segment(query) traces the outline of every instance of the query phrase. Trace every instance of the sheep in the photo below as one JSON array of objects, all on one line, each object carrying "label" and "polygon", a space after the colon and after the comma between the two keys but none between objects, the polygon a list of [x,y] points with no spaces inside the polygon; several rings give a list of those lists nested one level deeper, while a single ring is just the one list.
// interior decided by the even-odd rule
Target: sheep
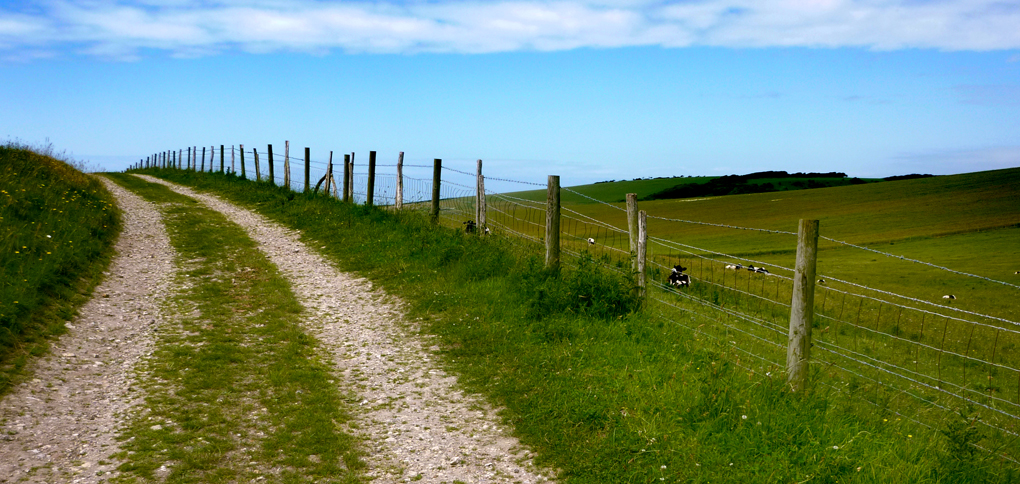
[{"label": "sheep", "polygon": [[675,265],[668,279],[669,284],[677,288],[688,287],[690,286],[690,279],[689,275],[682,273],[688,269],[679,265]]},{"label": "sheep", "polygon": [[769,271],[762,267],[759,267],[755,269],[755,271],[756,273],[768,275],[769,273],[770,275]]},{"label": "sheep", "polygon": [[595,245],[595,239],[593,238],[587,238],[587,241],[589,245]]},{"label": "sheep", "polygon": [[485,235],[490,235],[491,233],[490,229],[487,227],[485,227],[484,232]]},{"label": "sheep", "polygon": [[743,266],[740,264],[737,264],[733,265],[726,265],[725,268],[727,269],[738,270],[743,269]]},{"label": "sheep", "polygon": [[941,297],[944,299],[954,300],[957,299],[955,295],[951,295],[951,294],[949,295],[945,295]]}]

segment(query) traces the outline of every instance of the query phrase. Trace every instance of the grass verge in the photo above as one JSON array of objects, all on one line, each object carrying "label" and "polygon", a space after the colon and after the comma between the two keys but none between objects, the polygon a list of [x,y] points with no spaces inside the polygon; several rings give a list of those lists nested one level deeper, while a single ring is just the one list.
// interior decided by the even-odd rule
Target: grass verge
[{"label": "grass verge", "polygon": [[114,242],[121,229],[121,221],[112,196],[97,179],[82,173],[64,161],[38,154],[25,147],[10,144],[0,147],[0,396],[6,393],[31,357],[43,354],[48,349],[47,338],[67,332],[64,323],[71,319],[99,282],[112,257]]},{"label": "grass verge", "polygon": [[[411,317],[423,319],[425,330],[441,337],[447,363],[470,389],[480,392],[505,409],[502,415],[519,438],[538,452],[538,462],[559,469],[563,482],[1013,482],[1020,476],[1015,466],[967,449],[979,437],[965,414],[932,423],[936,430],[920,428],[882,407],[875,407],[845,393],[820,387],[805,395],[788,394],[779,375],[754,375],[735,363],[740,360],[717,343],[672,322],[651,316],[648,308],[637,310],[622,279],[584,260],[556,275],[543,270],[535,247],[516,245],[502,238],[479,238],[429,224],[419,213],[394,213],[351,205],[218,174],[150,170],[156,176],[218,194],[297,230],[345,269],[359,272],[407,301]],[[674,317],[690,327],[714,322],[681,312]]]},{"label": "grass verge", "polygon": [[168,304],[179,319],[160,332],[155,350],[147,362],[143,377],[147,395],[144,406],[122,432],[125,464],[121,466],[120,483],[164,479],[168,482],[234,482],[267,479],[271,482],[357,482],[362,466],[354,438],[342,429],[350,419],[346,404],[328,365],[321,360],[315,341],[295,322],[303,311],[285,280],[241,228],[192,199],[128,175],[120,174],[109,177],[159,206],[182,265],[181,290]]}]

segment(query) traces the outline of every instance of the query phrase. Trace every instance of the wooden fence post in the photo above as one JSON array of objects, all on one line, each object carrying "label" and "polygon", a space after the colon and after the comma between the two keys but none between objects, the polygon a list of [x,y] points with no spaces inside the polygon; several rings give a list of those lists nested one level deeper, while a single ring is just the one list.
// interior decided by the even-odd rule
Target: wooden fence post
[{"label": "wooden fence post", "polygon": [[305,146],[304,161],[304,191],[308,192],[310,188],[310,148]]},{"label": "wooden fence post", "polygon": [[186,169],[189,170],[191,169],[192,159],[191,151],[191,147],[188,147],[188,152]]},{"label": "wooden fence post", "polygon": [[343,186],[342,184],[342,201],[349,204],[351,201],[350,193],[351,187],[350,188],[351,178],[351,154],[344,154]]},{"label": "wooden fence post", "polygon": [[289,190],[291,189],[290,174],[289,151],[289,139],[285,143],[285,151],[284,174],[284,184]]},{"label": "wooden fence post", "polygon": [[645,210],[638,211],[638,233],[636,261],[637,277],[638,297],[643,301],[646,295],[646,279],[647,273],[646,269],[648,232],[647,231],[647,218]]},{"label": "wooden fence post", "polygon": [[179,169],[178,170],[182,169],[183,155],[184,154],[183,149],[179,149],[177,152],[176,159],[175,157],[176,164],[175,168]]},{"label": "wooden fence post", "polygon": [[329,161],[324,179],[325,183],[324,189],[324,193],[329,196],[331,187],[333,180],[332,174],[333,170],[333,161],[332,159],[333,155],[333,151],[330,151],[330,156]]},{"label": "wooden fence post", "polygon": [[239,145],[240,160],[241,172],[241,177],[245,179],[246,179],[246,169],[244,157],[244,153],[243,144]]},{"label": "wooden fence post", "polygon": [[548,175],[547,202],[546,227],[545,241],[546,251],[545,267],[558,272],[560,263],[560,178],[556,175]]},{"label": "wooden fence post", "polygon": [[268,144],[268,156],[267,160],[269,169],[269,178],[270,184],[275,185],[274,159],[273,156],[272,144]]},{"label": "wooden fence post", "polygon": [[354,194],[354,184],[355,156],[355,152],[352,152],[350,158],[350,165],[349,176],[350,180],[348,185],[349,189],[349,200],[351,203],[355,203]]},{"label": "wooden fence post", "polygon": [[236,176],[237,170],[236,172],[235,157],[235,150],[234,145],[232,145],[231,152],[231,173],[235,174]]},{"label": "wooden fence post", "polygon": [[220,159],[220,172],[221,174],[225,173],[225,147],[222,143],[221,145],[220,154],[221,161]]},{"label": "wooden fence post", "polygon": [[214,166],[215,156],[215,146],[211,144],[210,149],[210,172],[214,172],[215,170]]},{"label": "wooden fence post", "polygon": [[204,158],[205,154],[205,147],[203,146],[202,152],[201,165],[201,169],[200,171],[204,172],[205,160]]},{"label": "wooden fence post", "polygon": [[374,206],[374,189],[375,179],[376,157],[376,151],[370,151],[369,156],[368,176],[367,187],[367,195],[366,206]]},{"label": "wooden fence post", "polygon": [[403,196],[403,177],[402,172],[404,152],[399,152],[397,164],[396,195],[395,193],[395,210],[402,210]]},{"label": "wooden fence post", "polygon": [[194,146],[193,149],[192,165],[191,167],[192,171],[197,171],[198,169],[198,153],[197,146]]},{"label": "wooden fence post", "polygon": [[430,213],[432,222],[434,223],[438,222],[440,207],[439,201],[440,197],[441,169],[441,159],[434,159],[434,170],[433,177],[432,196],[431,211]]},{"label": "wooden fence post", "polygon": [[796,393],[802,391],[806,384],[811,343],[811,330],[814,313],[814,298],[819,220],[801,219],[799,224],[797,253],[791,307],[787,359],[787,382]]},{"label": "wooden fence post", "polygon": [[261,174],[259,158],[257,151],[257,149],[253,148],[253,154],[256,176],[256,181],[261,181]]},{"label": "wooden fence post", "polygon": [[638,272],[636,256],[637,257],[639,231],[638,224],[638,213],[636,193],[628,193],[626,196],[626,208],[629,237],[629,248],[632,264],[632,273]]},{"label": "wooden fence post", "polygon": [[479,235],[484,235],[487,221],[486,219],[487,213],[486,198],[484,184],[484,178],[482,170],[483,163],[480,158],[477,162],[476,189],[476,212],[475,216],[476,226],[476,230]]}]

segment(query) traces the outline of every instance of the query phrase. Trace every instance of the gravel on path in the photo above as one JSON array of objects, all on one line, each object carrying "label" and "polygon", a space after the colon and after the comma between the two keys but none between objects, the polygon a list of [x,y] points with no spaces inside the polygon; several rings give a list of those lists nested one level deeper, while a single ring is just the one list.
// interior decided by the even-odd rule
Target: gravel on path
[{"label": "gravel on path", "polygon": [[283,227],[259,215],[212,196],[144,175],[147,181],[161,183],[182,194],[197,199],[244,228],[275,265],[288,277],[299,300],[307,310],[303,323],[328,352],[347,389],[356,391],[361,400],[356,412],[357,432],[363,437],[367,452],[368,476],[381,483],[399,482],[532,483],[550,481],[551,472],[534,467],[530,453],[501,423],[494,409],[479,396],[463,392],[433,356],[437,348],[405,321],[397,301],[361,278],[345,273],[300,241],[300,233]]},{"label": "gravel on path", "polygon": [[104,183],[116,198],[124,216],[123,231],[115,245],[116,254],[102,282],[94,289],[94,297],[80,308],[78,316],[66,324],[69,331],[51,343],[50,353],[31,362],[27,370],[29,379],[19,384],[0,401],[0,482],[51,483],[55,482],[96,483],[116,474],[119,463],[110,456],[119,450],[114,435],[130,409],[142,401],[143,394],[134,384],[136,364],[152,350],[155,329],[165,321],[160,312],[160,301],[170,295],[176,271],[174,264],[175,252],[169,241],[160,212],[151,204],[104,178]]}]

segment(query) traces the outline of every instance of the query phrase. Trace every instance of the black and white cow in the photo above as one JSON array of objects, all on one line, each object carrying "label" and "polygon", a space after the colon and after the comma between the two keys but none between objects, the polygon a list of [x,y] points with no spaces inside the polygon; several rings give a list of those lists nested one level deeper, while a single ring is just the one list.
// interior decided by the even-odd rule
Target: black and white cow
[{"label": "black and white cow", "polygon": [[677,264],[673,269],[668,279],[670,285],[679,288],[686,287],[690,287],[690,279],[689,275],[683,273],[688,269]]}]

